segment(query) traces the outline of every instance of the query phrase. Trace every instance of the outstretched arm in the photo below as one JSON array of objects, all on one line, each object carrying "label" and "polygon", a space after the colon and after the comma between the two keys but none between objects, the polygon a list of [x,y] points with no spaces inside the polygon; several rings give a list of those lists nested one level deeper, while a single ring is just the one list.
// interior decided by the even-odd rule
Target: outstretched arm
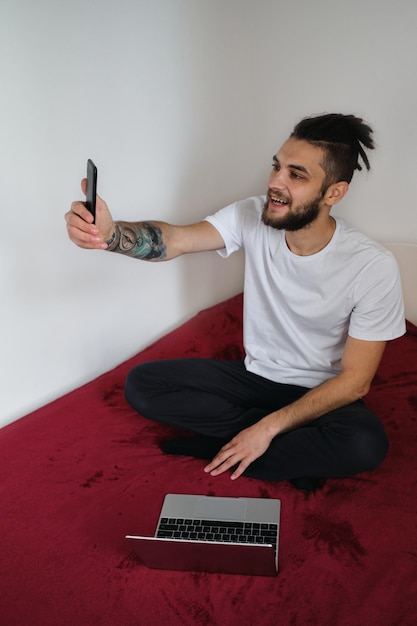
[{"label": "outstretched arm", "polygon": [[[107,250],[120,253],[134,258],[151,261],[159,261],[168,260],[184,254],[195,252],[221,249],[224,245],[223,239],[215,228],[207,222],[201,222],[185,226],[176,226],[158,221],[134,222],[114,221],[106,203],[97,195],[95,224],[83,201],[79,201],[72,203],[71,209],[65,216],[69,238],[79,247],[90,249]],[[84,194],[86,189],[86,179],[81,182]]]}]

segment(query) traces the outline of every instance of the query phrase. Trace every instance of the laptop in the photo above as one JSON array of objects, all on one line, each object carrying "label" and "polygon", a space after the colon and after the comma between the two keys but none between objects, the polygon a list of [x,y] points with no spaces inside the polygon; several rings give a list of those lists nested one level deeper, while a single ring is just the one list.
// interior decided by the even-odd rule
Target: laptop
[{"label": "laptop", "polygon": [[125,535],[140,559],[147,567],[161,569],[272,576],[276,576],[278,572],[278,553],[281,501],[276,499],[229,497],[217,497],[198,495],[166,494],[154,537],[146,536]]}]

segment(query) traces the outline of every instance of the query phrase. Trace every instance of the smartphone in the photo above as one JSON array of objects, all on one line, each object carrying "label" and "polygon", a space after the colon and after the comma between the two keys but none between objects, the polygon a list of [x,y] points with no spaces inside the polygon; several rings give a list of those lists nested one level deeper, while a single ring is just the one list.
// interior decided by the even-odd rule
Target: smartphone
[{"label": "smartphone", "polygon": [[87,164],[87,179],[86,202],[86,206],[95,219],[96,200],[97,186],[97,168],[91,159],[88,159]]}]

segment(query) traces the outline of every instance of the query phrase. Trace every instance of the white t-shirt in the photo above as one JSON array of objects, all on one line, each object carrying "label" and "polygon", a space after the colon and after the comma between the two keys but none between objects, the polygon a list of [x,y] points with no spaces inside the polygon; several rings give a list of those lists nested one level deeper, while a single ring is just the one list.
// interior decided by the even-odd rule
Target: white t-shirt
[{"label": "white t-shirt", "polygon": [[206,219],[220,232],[226,247],[218,252],[225,257],[241,248],[245,249],[244,324],[245,365],[248,370],[276,382],[313,387],[340,373],[342,356],[347,336],[362,340],[377,341],[391,340],[405,333],[404,311],[399,271],[393,255],[383,247],[337,218],[335,232],[329,244],[318,253],[308,256],[298,256],[290,251],[285,241],[285,232],[264,225],[261,218],[265,197],[260,196],[233,203]]}]

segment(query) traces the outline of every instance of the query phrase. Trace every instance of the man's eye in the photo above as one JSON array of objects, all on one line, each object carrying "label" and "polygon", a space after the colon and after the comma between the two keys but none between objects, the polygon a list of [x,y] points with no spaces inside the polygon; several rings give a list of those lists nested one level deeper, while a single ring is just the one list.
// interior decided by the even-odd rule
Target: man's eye
[{"label": "man's eye", "polygon": [[280,168],[278,163],[274,162],[272,164],[272,169],[276,171],[279,171]]},{"label": "man's eye", "polygon": [[295,172],[291,172],[291,177],[295,179],[303,179],[305,178],[301,175]]}]

